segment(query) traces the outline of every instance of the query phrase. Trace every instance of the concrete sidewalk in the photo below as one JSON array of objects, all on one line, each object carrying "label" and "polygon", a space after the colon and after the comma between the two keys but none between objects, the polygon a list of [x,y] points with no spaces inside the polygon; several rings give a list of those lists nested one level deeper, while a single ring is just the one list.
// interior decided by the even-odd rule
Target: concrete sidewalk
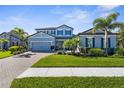
[{"label": "concrete sidewalk", "polygon": [[79,76],[83,77],[92,76],[96,76],[100,77],[103,76],[105,77],[110,76],[124,76],[124,68],[116,68],[118,67],[112,68],[99,68],[101,67],[97,68],[93,67],[85,68],[77,67],[79,68],[73,67],[75,68],[68,67],[70,68],[30,68],[16,78],[32,77],[53,77],[68,76]]}]

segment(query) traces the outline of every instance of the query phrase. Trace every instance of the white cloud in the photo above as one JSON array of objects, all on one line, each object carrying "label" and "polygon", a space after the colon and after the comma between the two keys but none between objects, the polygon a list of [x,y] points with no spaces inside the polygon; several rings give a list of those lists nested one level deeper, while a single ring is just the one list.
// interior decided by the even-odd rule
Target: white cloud
[{"label": "white cloud", "polygon": [[98,10],[102,11],[106,11],[111,10],[115,8],[119,7],[119,5],[100,5],[99,7],[98,5]]},{"label": "white cloud", "polygon": [[65,10],[63,10],[61,6],[58,5],[56,6],[52,9],[51,8],[50,13],[55,14],[63,14]]},{"label": "white cloud", "polygon": [[63,20],[67,23],[72,24],[83,21],[85,19],[86,19],[89,14],[87,11],[79,10],[81,9],[75,9],[77,10],[73,10],[73,11],[66,14],[62,17],[62,21]]},{"label": "white cloud", "polygon": [[106,17],[111,13],[113,12],[104,12],[106,13],[103,13],[99,16],[103,17]]}]

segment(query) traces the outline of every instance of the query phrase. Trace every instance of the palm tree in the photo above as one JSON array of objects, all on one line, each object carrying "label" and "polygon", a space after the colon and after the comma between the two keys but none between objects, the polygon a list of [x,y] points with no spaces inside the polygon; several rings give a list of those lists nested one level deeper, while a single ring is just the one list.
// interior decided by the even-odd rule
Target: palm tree
[{"label": "palm tree", "polygon": [[96,30],[100,30],[105,32],[105,39],[104,44],[105,48],[105,52],[108,56],[108,39],[107,41],[108,36],[108,32],[110,32],[116,28],[119,28],[124,26],[124,23],[120,22],[116,22],[117,19],[120,14],[116,12],[114,12],[110,14],[105,18],[101,17],[94,20],[93,24],[95,32]]},{"label": "palm tree", "polygon": [[22,40],[22,45],[24,45],[24,42],[27,43],[27,39],[28,33],[23,30],[23,29],[16,27],[9,32],[11,32],[19,36]]}]

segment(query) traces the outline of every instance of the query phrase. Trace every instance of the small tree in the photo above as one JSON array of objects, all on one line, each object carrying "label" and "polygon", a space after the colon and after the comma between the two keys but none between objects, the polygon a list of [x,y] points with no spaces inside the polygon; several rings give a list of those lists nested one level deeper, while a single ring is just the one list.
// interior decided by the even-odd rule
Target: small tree
[{"label": "small tree", "polygon": [[76,38],[71,38],[73,39],[66,40],[64,41],[63,46],[64,49],[68,49],[72,51],[70,52],[75,52],[75,51],[77,48],[78,43],[78,39]]},{"label": "small tree", "polygon": [[69,44],[70,46],[69,42],[70,44],[70,40],[65,40],[63,44],[63,48],[65,49],[69,49],[70,48]]},{"label": "small tree", "polygon": [[120,29],[118,33],[118,44],[120,48],[124,48],[124,29]]}]

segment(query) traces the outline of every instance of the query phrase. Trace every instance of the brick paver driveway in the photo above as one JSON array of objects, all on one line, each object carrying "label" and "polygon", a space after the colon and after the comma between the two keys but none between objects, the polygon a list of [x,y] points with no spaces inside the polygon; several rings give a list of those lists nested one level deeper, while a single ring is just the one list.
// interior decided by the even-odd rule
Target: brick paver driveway
[{"label": "brick paver driveway", "polygon": [[41,58],[49,55],[53,53],[38,53],[26,52],[26,53],[18,55],[17,55],[10,57],[2,59],[0,59],[0,88],[5,88],[10,87],[10,85],[13,79],[15,78],[27,69],[33,64],[39,60]]}]

